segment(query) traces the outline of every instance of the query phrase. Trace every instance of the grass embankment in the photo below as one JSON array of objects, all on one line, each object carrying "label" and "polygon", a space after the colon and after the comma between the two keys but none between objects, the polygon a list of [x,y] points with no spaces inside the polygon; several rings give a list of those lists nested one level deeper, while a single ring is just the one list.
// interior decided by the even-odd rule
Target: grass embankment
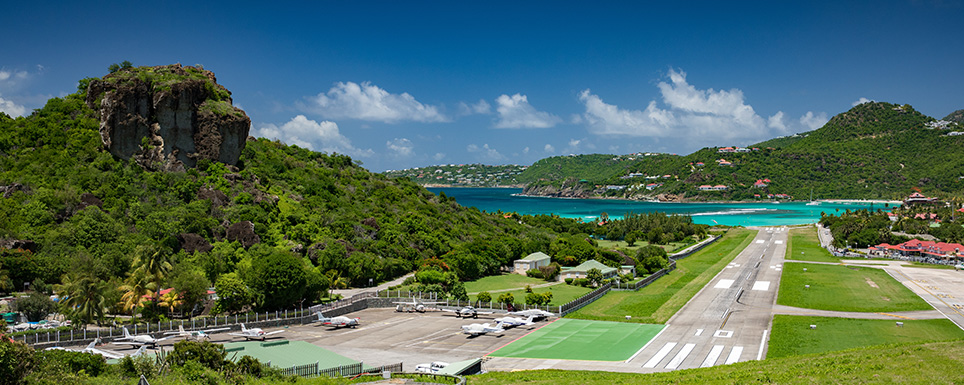
[{"label": "grass embankment", "polygon": [[789,242],[785,256],[785,259],[790,260],[810,261],[819,262],[829,262],[833,263],[840,262],[839,258],[835,257],[828,251],[821,247],[817,233],[816,227],[808,226],[809,227],[791,229],[789,233]]},{"label": "grass embankment", "polygon": [[785,263],[779,289],[777,303],[782,305],[821,310],[866,312],[886,312],[920,310],[931,310],[932,307],[915,294],[880,269],[864,267],[799,263]]},{"label": "grass embankment", "polygon": [[[611,291],[600,299],[566,317],[593,320],[663,324],[671,317],[752,241],[758,231],[743,229],[730,229],[722,239],[690,256],[677,262],[677,269],[637,292],[627,291]],[[625,315],[631,315],[632,319],[626,320]]]},{"label": "grass embankment", "polygon": [[832,383],[903,383],[956,384],[964,382],[964,373],[960,369],[964,364],[964,343],[957,341],[935,343],[891,345],[812,355],[742,362],[730,365],[650,374],[620,373],[589,371],[540,370],[513,372],[494,372],[468,377],[468,385],[504,384],[554,385],[670,384],[739,384],[762,383],[797,384]]},{"label": "grass embankment", "polygon": [[550,283],[542,279],[528,277],[518,274],[513,274],[509,273],[500,275],[484,277],[474,281],[465,282],[465,289],[470,294],[476,294],[485,291],[491,292],[499,290],[523,288],[528,285],[533,286]]},{"label": "grass embankment", "polygon": [[[543,288],[533,288],[533,293],[541,293],[550,291],[554,294],[549,306],[559,306],[565,304],[590,292],[594,288],[580,287],[563,283]],[[525,298],[527,294],[524,289],[513,290],[508,292],[512,294],[516,303],[525,303]],[[498,297],[507,292],[498,292],[496,293],[490,293],[493,301],[496,301]],[[471,301],[477,301],[477,295],[470,295]]]},{"label": "grass embankment", "polygon": [[[964,339],[964,331],[947,319],[921,320],[876,320],[802,316],[774,315],[772,331],[767,355],[767,359],[842,350],[884,344],[931,341],[956,340]],[[897,326],[896,321],[903,322],[902,328]],[[810,325],[816,325],[816,329],[810,329]]]},{"label": "grass embankment", "polygon": [[[633,246],[628,246],[628,243],[624,241],[610,240],[596,240],[600,248],[609,249],[621,249],[635,252],[637,250],[645,246],[649,245],[649,242],[643,241],[636,241]],[[689,241],[687,242],[672,242],[665,245],[655,245],[662,248],[668,253],[671,254],[691,245],[697,243],[694,241]]]}]

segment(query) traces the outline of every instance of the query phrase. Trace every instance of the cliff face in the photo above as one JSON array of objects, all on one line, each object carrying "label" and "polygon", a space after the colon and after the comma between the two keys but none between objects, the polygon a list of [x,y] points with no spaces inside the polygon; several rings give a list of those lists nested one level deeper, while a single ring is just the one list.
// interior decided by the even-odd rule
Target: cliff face
[{"label": "cliff face", "polygon": [[250,120],[243,111],[233,106],[229,91],[217,83],[213,72],[176,64],[167,66],[128,68],[90,82],[86,103],[100,115],[100,134],[105,147],[115,156],[125,159],[135,158],[144,167],[174,170],[194,167],[199,160],[207,159],[233,165],[238,161],[250,128]]}]

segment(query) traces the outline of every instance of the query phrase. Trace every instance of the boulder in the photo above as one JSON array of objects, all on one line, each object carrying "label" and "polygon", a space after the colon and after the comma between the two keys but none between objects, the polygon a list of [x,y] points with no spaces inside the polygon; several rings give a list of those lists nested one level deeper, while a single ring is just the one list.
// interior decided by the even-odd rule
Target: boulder
[{"label": "boulder", "polygon": [[238,241],[245,249],[255,244],[260,243],[260,237],[254,232],[254,224],[249,221],[243,221],[234,224],[227,228],[226,237],[229,241]]}]

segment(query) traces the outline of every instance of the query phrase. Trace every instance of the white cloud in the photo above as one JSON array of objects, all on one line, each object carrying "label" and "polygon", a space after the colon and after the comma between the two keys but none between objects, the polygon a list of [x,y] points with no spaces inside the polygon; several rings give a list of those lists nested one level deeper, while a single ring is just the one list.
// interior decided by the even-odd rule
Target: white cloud
[{"label": "white cloud", "polygon": [[[684,138],[688,141],[700,145],[713,144],[728,140],[755,140],[764,139],[775,134],[783,134],[792,127],[788,124],[782,111],[766,119],[758,115],[750,105],[746,104],[743,92],[738,89],[725,90],[699,89],[687,82],[685,72],[671,69],[668,73],[669,82],[663,81],[657,85],[665,108],[660,107],[656,100],[650,101],[644,110],[634,110],[622,109],[615,105],[606,103],[597,95],[592,94],[588,89],[581,92],[579,97],[586,107],[582,118],[590,132],[601,135]],[[827,115],[809,112],[801,120],[801,124],[808,128]]]},{"label": "white cloud", "polygon": [[10,100],[5,99],[0,96],[0,112],[3,112],[12,117],[19,117],[24,115],[27,109],[22,105],[17,104]]},{"label": "white cloud", "polygon": [[827,114],[822,112],[818,114],[814,114],[812,111],[808,111],[807,113],[800,118],[800,123],[804,126],[810,130],[814,130],[820,128],[828,122]]},{"label": "white cloud", "polygon": [[562,121],[559,117],[546,112],[538,111],[528,103],[527,96],[518,94],[510,96],[503,94],[496,99],[497,106],[496,110],[499,116],[495,126],[497,128],[548,128],[554,126]]},{"label": "white cloud", "polygon": [[856,101],[852,103],[852,106],[855,106],[871,102],[873,102],[874,101],[864,97],[861,97]]},{"label": "white cloud", "polygon": [[313,98],[309,98],[310,104],[302,107],[307,111],[317,113],[326,118],[333,119],[343,118],[390,123],[402,121],[433,122],[444,122],[450,120],[439,112],[438,107],[421,103],[408,93],[392,94],[368,82],[360,84],[352,82],[339,82],[326,93],[322,93]]},{"label": "white cloud", "polygon": [[436,153],[433,157],[434,160],[436,161],[440,161],[445,158],[446,154],[442,153]]},{"label": "white cloud", "polygon": [[318,122],[308,119],[303,115],[298,115],[288,122],[279,127],[273,124],[265,124],[258,128],[253,130],[252,135],[283,141],[283,142],[316,151],[346,154],[352,156],[367,157],[375,154],[371,149],[362,150],[352,146],[349,139],[340,134],[337,124],[329,121]]},{"label": "white cloud", "polygon": [[386,142],[386,147],[391,151],[398,157],[407,157],[413,154],[413,144],[409,139],[405,138],[397,138]]},{"label": "white cloud", "polygon": [[530,150],[530,149],[528,146],[524,148],[522,152],[524,153],[522,154],[528,154]]},{"label": "white cloud", "polygon": [[484,100],[479,100],[478,102],[473,104],[469,104],[462,102],[459,103],[459,115],[484,114],[489,114],[491,111],[491,105]]},{"label": "white cloud", "polygon": [[467,147],[467,152],[471,153],[475,153],[479,154],[479,158],[486,161],[501,161],[505,159],[503,155],[496,150],[492,148],[490,148],[488,144],[484,144],[481,148],[475,144],[469,144]]},{"label": "white cloud", "polygon": [[544,152],[549,153],[553,153],[555,152],[555,148],[550,144],[546,144],[544,147]]}]

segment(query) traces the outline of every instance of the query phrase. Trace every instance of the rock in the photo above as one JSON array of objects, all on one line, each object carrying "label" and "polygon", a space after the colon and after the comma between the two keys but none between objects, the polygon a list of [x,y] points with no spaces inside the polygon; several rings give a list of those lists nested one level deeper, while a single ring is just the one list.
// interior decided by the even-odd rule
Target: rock
[{"label": "rock", "polygon": [[255,244],[260,243],[260,237],[254,232],[254,224],[249,221],[242,221],[232,225],[227,229],[226,238],[230,241],[237,241],[246,249]]},{"label": "rock", "polygon": [[25,193],[29,193],[30,189],[27,187],[19,183],[15,183],[5,186],[0,186],[0,192],[4,198],[10,198],[14,193],[18,191],[22,191]]},{"label": "rock", "polygon": [[181,234],[177,237],[182,250],[189,254],[196,252],[202,252],[202,253],[211,251],[213,247],[206,239],[199,235],[194,233],[184,233],[186,234]]},{"label": "rock", "polygon": [[34,241],[30,240],[8,239],[0,239],[0,249],[25,250],[32,252],[36,252],[37,245]]},{"label": "rock", "polygon": [[237,163],[246,141],[250,127],[250,120],[243,111],[231,105],[230,92],[216,83],[215,75],[209,71],[175,64],[167,66],[131,68],[91,81],[87,93],[86,103],[99,114],[102,143],[114,155],[123,159],[133,158],[145,168],[175,171],[194,167],[199,160],[206,159],[232,165]]},{"label": "rock", "polygon": [[197,194],[197,198],[201,200],[210,200],[213,207],[223,206],[229,202],[227,195],[219,190],[212,188],[205,187],[201,187]]},{"label": "rock", "polygon": [[95,206],[102,209],[103,207],[103,202],[98,198],[92,194],[88,193],[83,193],[80,198],[80,202],[77,207],[77,211],[78,211],[91,206]]}]

